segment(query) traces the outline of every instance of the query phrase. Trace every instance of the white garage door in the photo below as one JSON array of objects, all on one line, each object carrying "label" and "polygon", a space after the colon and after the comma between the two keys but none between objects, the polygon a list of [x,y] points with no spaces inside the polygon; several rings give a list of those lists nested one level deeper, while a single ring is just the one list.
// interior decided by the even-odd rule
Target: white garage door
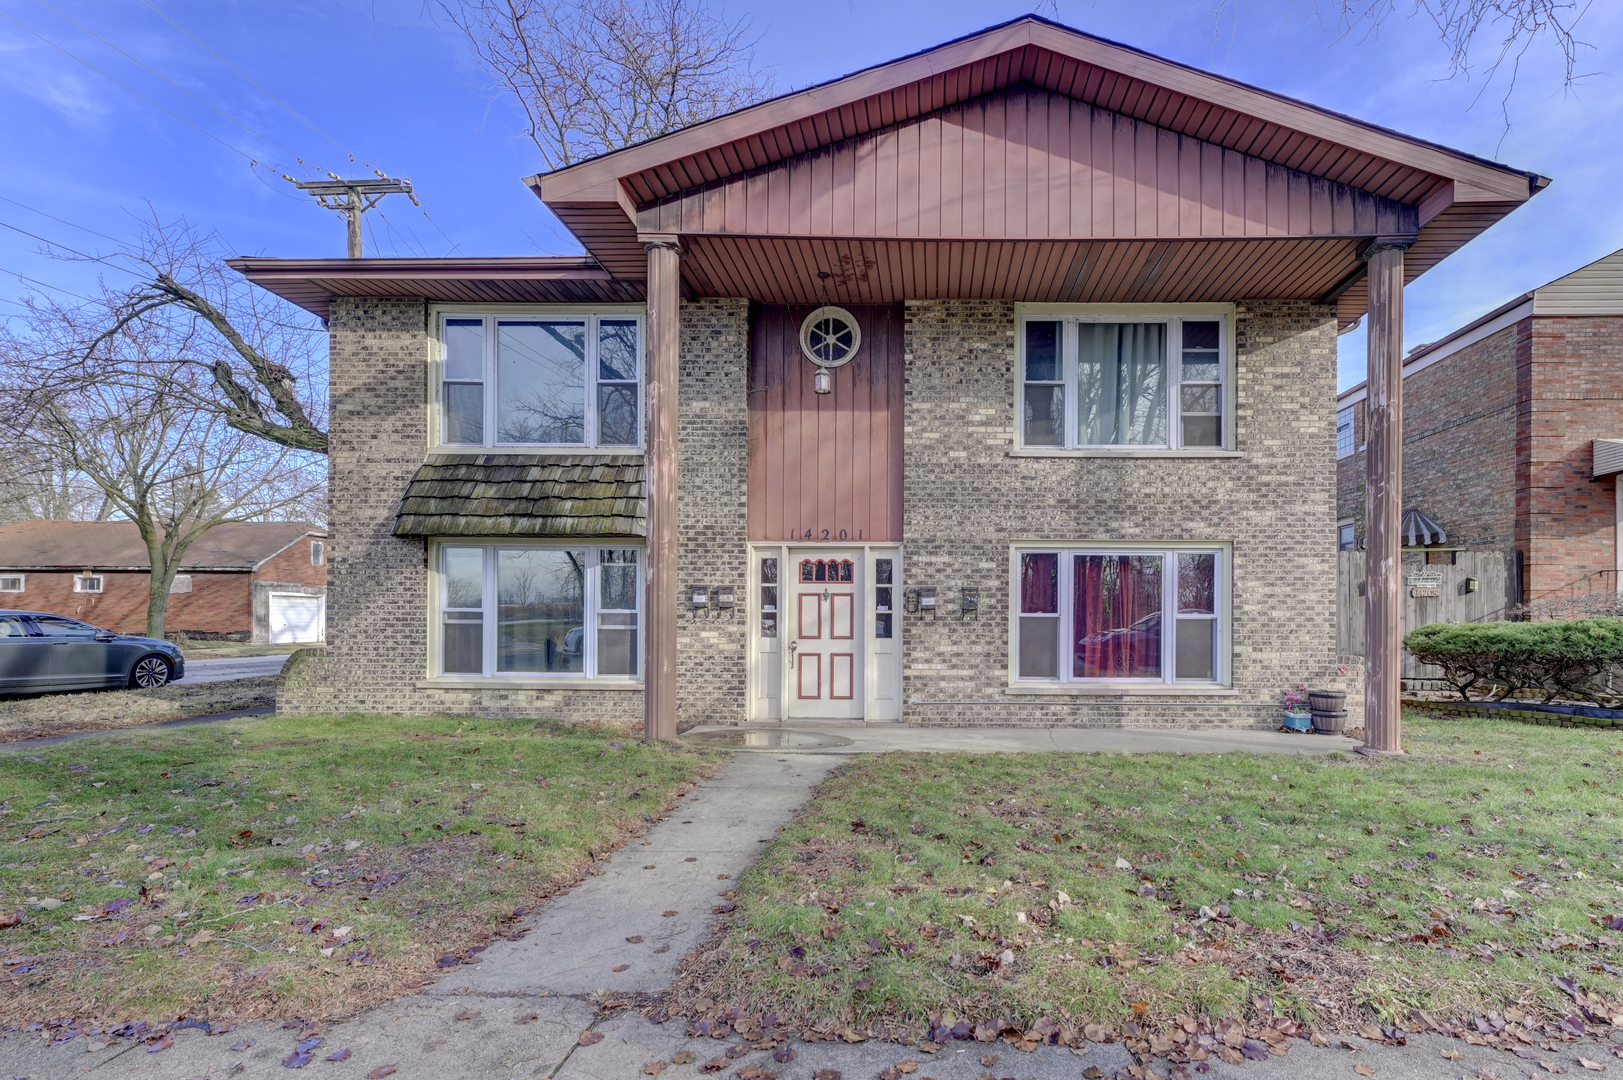
[{"label": "white garage door", "polygon": [[271,643],[300,643],[321,641],[324,637],[324,597],[305,595],[272,593],[269,598],[269,633]]}]

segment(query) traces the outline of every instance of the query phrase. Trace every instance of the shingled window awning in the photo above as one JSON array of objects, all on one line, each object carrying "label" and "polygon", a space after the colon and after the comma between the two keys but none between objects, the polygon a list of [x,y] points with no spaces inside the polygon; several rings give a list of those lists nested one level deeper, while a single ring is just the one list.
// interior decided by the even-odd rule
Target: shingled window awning
[{"label": "shingled window awning", "polygon": [[641,457],[606,455],[567,456],[482,454],[434,455],[419,468],[409,484],[393,534],[404,537],[510,536],[523,537],[643,537],[646,533],[644,466]]}]

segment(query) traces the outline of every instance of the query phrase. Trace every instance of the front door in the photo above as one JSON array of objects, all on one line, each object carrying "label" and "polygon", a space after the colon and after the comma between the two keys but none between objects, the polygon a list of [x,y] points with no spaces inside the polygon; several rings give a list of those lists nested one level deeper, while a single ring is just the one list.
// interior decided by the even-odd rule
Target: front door
[{"label": "front door", "polygon": [[788,716],[799,719],[860,719],[864,718],[865,690],[863,659],[863,550],[801,549],[790,553],[786,628],[789,641]]}]

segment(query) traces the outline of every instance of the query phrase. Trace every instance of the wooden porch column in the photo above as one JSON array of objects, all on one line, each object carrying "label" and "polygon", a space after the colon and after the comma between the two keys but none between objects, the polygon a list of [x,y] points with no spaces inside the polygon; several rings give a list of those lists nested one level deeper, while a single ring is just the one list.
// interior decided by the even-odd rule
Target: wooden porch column
[{"label": "wooden porch column", "polygon": [[1409,237],[1382,237],[1371,242],[1364,255],[1368,265],[1369,299],[1367,329],[1368,364],[1366,414],[1366,662],[1365,753],[1401,753],[1401,642],[1402,636],[1401,549],[1403,407],[1402,403],[1404,250],[1414,241]]},{"label": "wooden porch column", "polygon": [[675,236],[642,237],[647,254],[647,357],[648,443],[646,461],[647,508],[645,626],[645,738],[674,739],[677,734],[676,672],[678,585],[676,570],[678,553],[678,423],[680,252]]}]

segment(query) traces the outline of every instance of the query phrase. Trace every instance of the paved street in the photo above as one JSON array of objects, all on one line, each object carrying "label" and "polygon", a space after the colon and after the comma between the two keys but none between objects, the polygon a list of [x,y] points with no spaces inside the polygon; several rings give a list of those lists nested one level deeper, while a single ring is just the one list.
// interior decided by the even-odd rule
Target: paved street
[{"label": "paved street", "polygon": [[175,685],[186,685],[225,681],[278,674],[288,658],[285,654],[270,656],[194,660],[188,657],[186,661],[186,676]]}]

